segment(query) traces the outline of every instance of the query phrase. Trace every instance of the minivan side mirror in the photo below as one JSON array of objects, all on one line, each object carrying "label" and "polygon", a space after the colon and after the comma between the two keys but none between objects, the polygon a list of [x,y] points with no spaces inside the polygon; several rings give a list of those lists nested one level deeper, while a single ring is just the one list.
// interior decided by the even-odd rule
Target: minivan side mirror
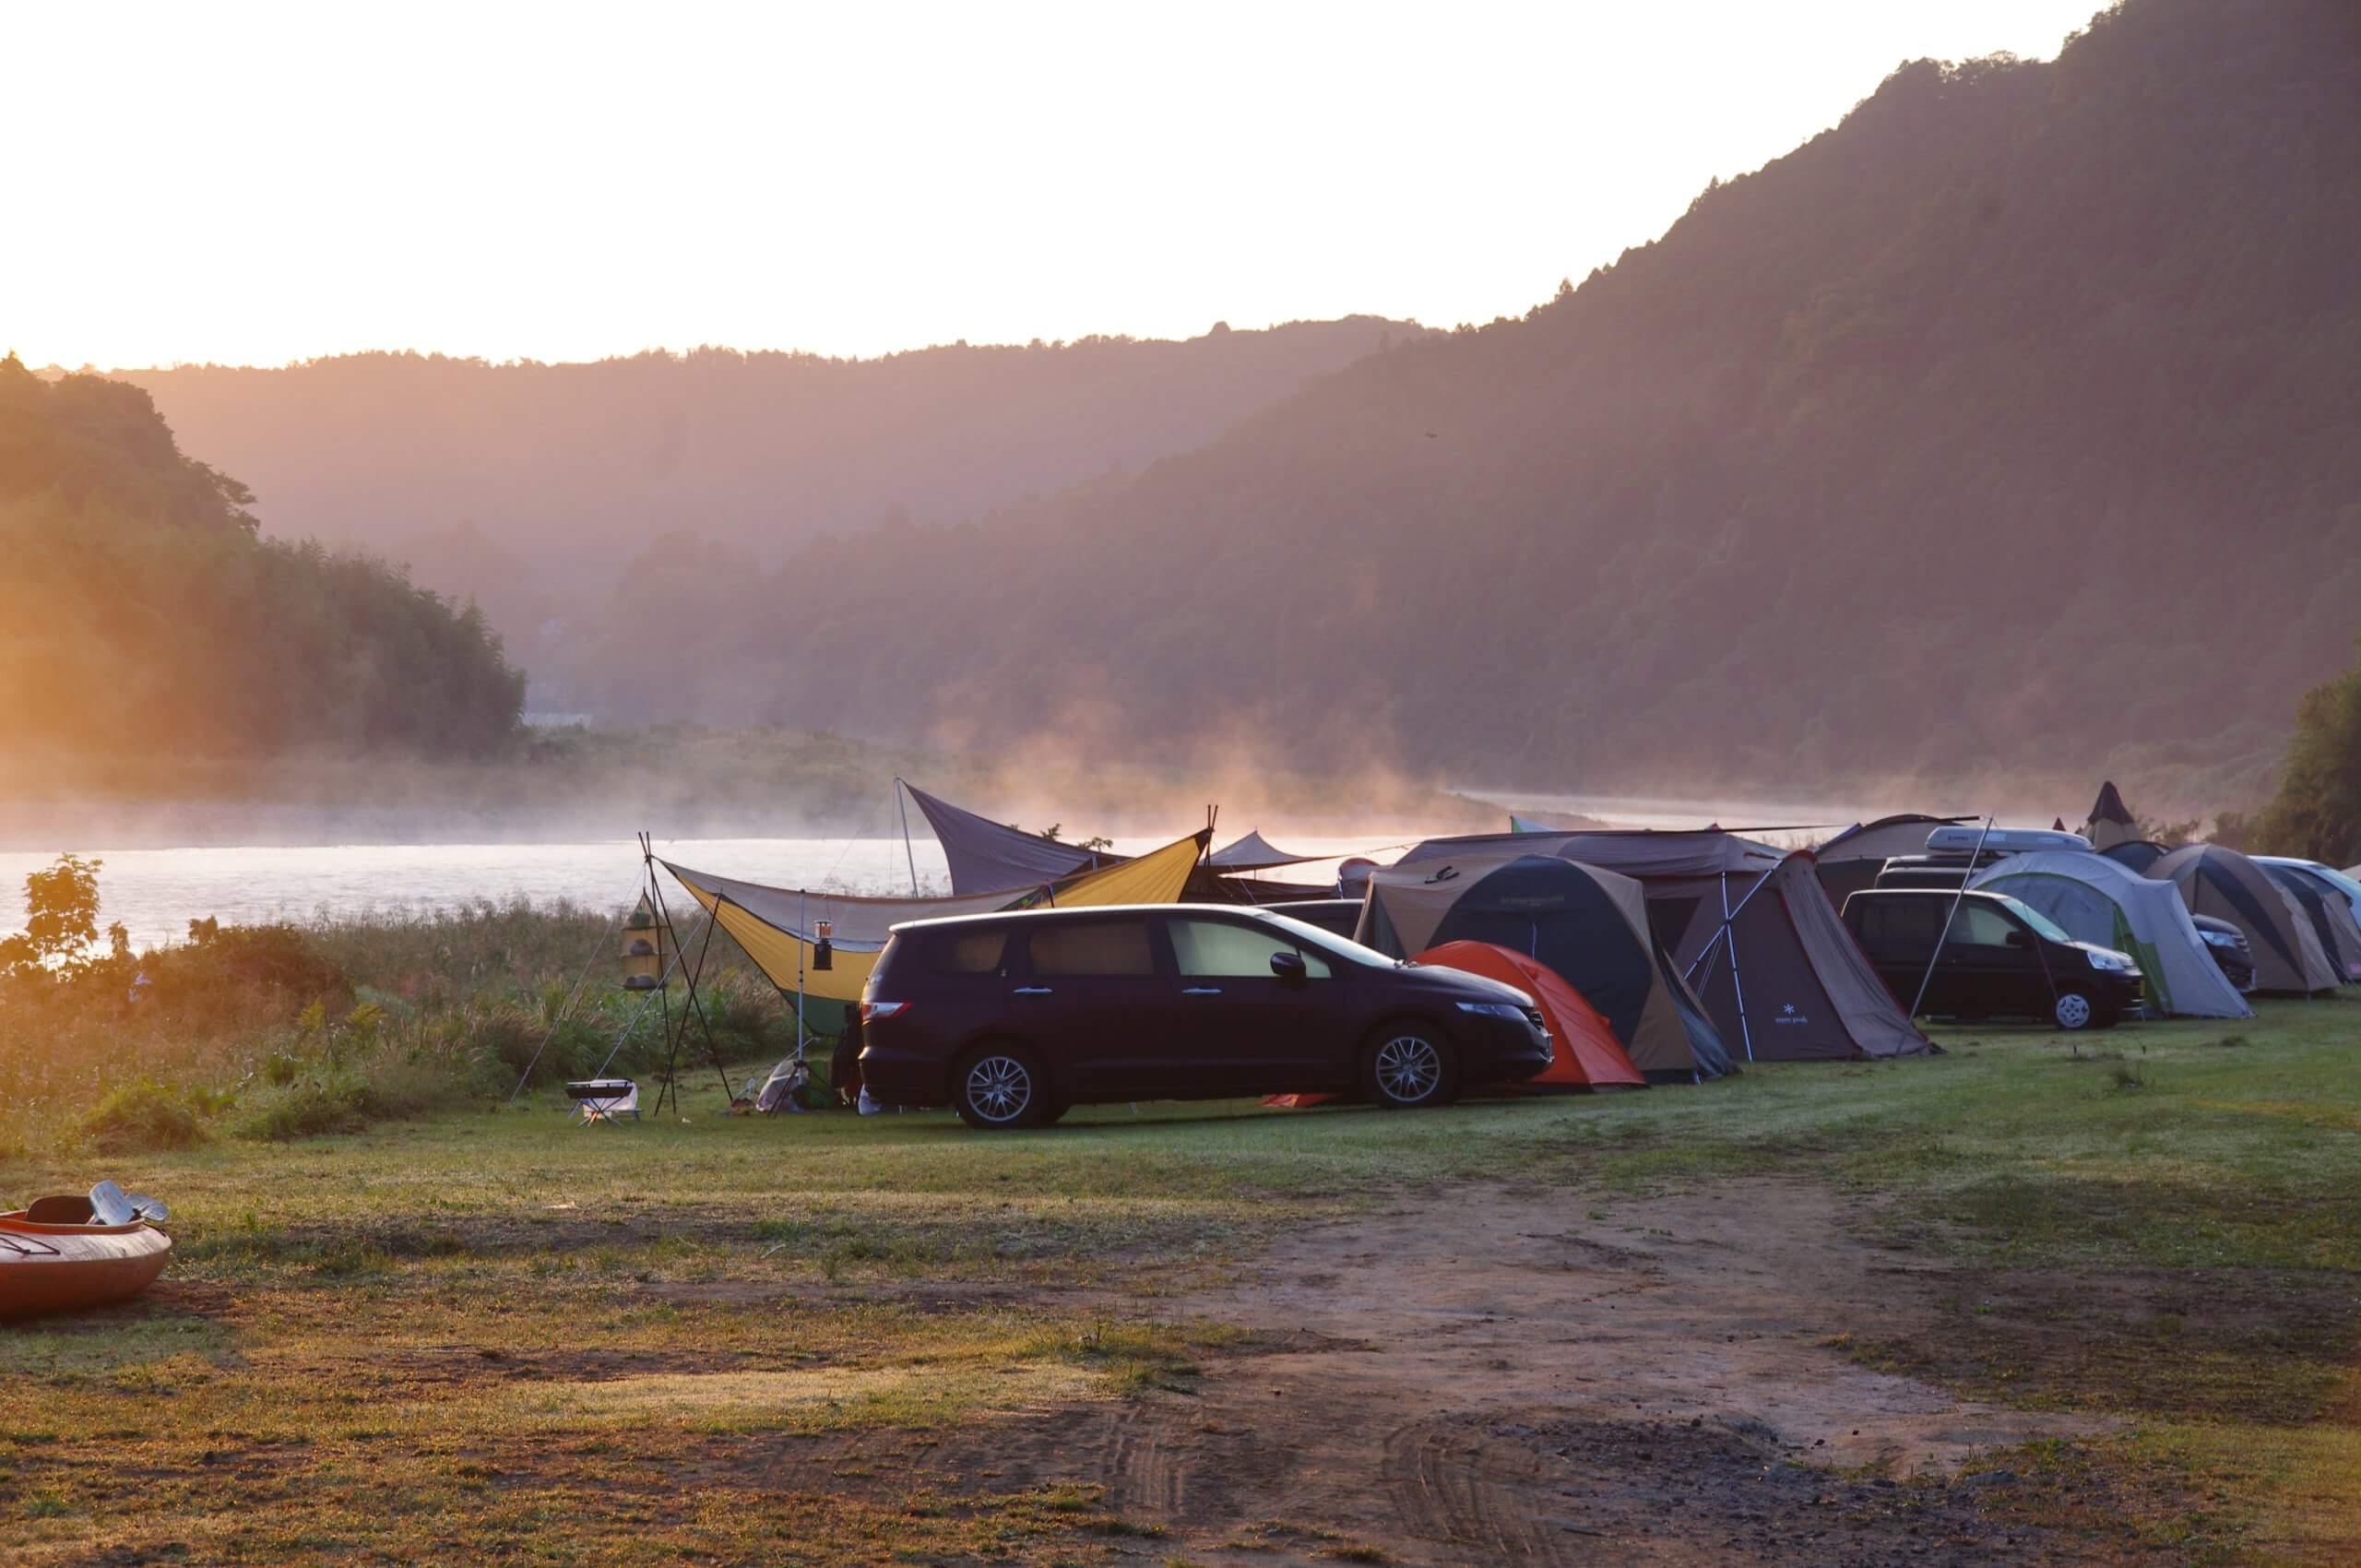
[{"label": "minivan side mirror", "polygon": [[2023,929],[2011,929],[2007,933],[2005,940],[2007,945],[2011,948],[2023,949],[2031,947],[2033,944],[2031,934]]},{"label": "minivan side mirror", "polygon": [[1289,950],[1282,950],[1272,953],[1269,962],[1272,972],[1283,981],[1292,983],[1304,981],[1307,978],[1307,967],[1303,958],[1299,953]]}]

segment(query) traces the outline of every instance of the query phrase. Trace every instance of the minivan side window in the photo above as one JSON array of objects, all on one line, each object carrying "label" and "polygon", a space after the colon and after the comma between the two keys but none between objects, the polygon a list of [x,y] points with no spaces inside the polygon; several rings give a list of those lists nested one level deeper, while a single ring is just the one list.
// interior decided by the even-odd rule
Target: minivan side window
[{"label": "minivan side window", "polygon": [[1952,926],[1950,940],[1966,945],[1999,947],[2008,945],[2011,934],[2020,928],[1999,910],[1971,899],[1964,901]]},{"label": "minivan side window", "polygon": [[938,974],[992,974],[1002,971],[1008,943],[1008,932],[1005,927],[989,927],[971,931],[949,931],[934,932],[929,945],[931,967]]},{"label": "minivan side window", "polygon": [[1331,968],[1324,956],[1303,949],[1287,936],[1245,924],[1206,920],[1175,919],[1167,922],[1179,974],[1188,978],[1218,978],[1271,977],[1270,958],[1277,952],[1296,952],[1303,958],[1309,978],[1330,979]]},{"label": "minivan side window", "polygon": [[1145,917],[1133,917],[1074,922],[1044,922],[1033,925],[1029,937],[1030,968],[1037,977],[1146,976],[1156,973]]}]

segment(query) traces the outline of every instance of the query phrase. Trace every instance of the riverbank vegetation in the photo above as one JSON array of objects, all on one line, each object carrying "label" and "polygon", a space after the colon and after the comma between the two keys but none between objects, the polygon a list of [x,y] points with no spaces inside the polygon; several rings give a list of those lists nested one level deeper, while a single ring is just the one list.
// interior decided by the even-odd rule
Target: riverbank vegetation
[{"label": "riverbank vegetation", "polygon": [[[607,1067],[648,1082],[665,1064],[660,1009],[618,987],[620,944],[614,912],[483,901],[419,916],[368,915],[242,928],[193,920],[186,941],[135,955],[117,930],[101,942],[95,921],[99,864],[69,857],[32,879],[30,932],[0,946],[0,1158],[92,1153],[117,1156],[229,1140],[267,1141],[355,1130],[441,1110],[497,1104],[524,1080],[542,1087]],[[682,1050],[678,1071],[717,1087],[721,1063],[742,1072],[793,1050],[793,1012],[723,933],[716,932],[698,992],[713,1044],[696,1028]],[[677,980],[670,1001],[677,1013],[686,996]]]}]

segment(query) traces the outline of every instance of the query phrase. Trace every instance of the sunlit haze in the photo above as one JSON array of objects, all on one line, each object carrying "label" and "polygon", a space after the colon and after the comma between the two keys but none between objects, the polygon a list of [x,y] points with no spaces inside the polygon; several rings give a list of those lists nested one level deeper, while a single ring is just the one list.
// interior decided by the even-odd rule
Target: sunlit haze
[{"label": "sunlit haze", "polygon": [[2053,53],[2097,0],[1718,0],[1683,5],[1024,6],[12,6],[0,13],[0,132],[11,148],[8,244],[0,249],[0,342],[36,364],[267,363],[380,347],[559,361],[709,343],[867,355],[938,341],[1195,335],[1219,318],[1239,327],[1363,311],[1449,325],[1515,313],[1666,228],[1710,179],[1751,170],[1833,124],[1904,58]]}]

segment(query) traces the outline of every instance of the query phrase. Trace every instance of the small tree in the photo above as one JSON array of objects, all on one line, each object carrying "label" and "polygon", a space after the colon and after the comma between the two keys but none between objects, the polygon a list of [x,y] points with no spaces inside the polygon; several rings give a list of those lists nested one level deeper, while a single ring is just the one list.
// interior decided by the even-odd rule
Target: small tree
[{"label": "small tree", "polygon": [[90,966],[89,951],[98,939],[99,873],[103,862],[65,852],[48,869],[30,873],[26,879],[27,923],[23,933],[0,941],[0,970],[16,979],[76,979]]},{"label": "small tree", "polygon": [[2361,660],[2352,670],[2308,692],[2299,703],[2277,794],[2251,826],[2251,837],[2265,851],[2319,859],[2340,867],[2361,858]]}]

